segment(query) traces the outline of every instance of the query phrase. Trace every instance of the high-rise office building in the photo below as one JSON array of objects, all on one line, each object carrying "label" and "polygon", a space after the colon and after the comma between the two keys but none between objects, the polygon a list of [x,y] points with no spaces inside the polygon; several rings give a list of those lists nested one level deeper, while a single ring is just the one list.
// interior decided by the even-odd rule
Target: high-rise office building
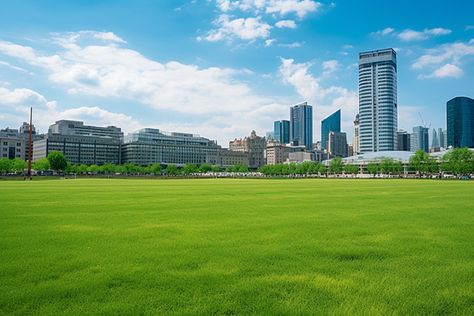
[{"label": "high-rise office building", "polygon": [[433,129],[432,134],[431,148],[435,149],[440,148],[445,148],[444,138],[444,134],[442,129],[440,128],[436,128],[438,129]]},{"label": "high-rise office building", "polygon": [[328,135],[327,151],[330,155],[332,157],[347,157],[348,153],[348,149],[346,133],[342,132],[335,132],[331,131]]},{"label": "high-rise office building", "polygon": [[304,145],[308,149],[312,149],[313,143],[313,125],[312,110],[312,106],[307,104],[307,102],[303,102],[294,106],[290,108],[290,140],[293,146],[300,146]]},{"label": "high-rise office building", "polygon": [[466,97],[455,97],[447,102],[447,146],[460,147],[474,147],[474,99]]},{"label": "high-rise office building", "polygon": [[410,138],[411,135],[405,131],[401,130],[397,132],[397,150],[400,151],[411,151]]},{"label": "high-rise office building", "polygon": [[359,53],[359,104],[360,126],[360,152],[364,153],[380,151],[392,151],[396,149],[397,115],[397,60],[396,53],[392,48]]},{"label": "high-rise office building", "polygon": [[274,140],[282,144],[286,144],[290,143],[290,121],[286,120],[282,120],[280,121],[275,121],[274,124]]},{"label": "high-rise office building", "polygon": [[359,114],[357,114],[355,119],[354,122],[354,133],[352,141],[353,154],[357,154],[360,153],[360,123]]},{"label": "high-rise office building", "polygon": [[419,151],[417,150],[422,150],[426,152],[429,152],[429,129],[425,127],[419,126],[415,126],[417,127],[413,127],[413,131],[411,135],[410,140],[411,151],[414,152]]},{"label": "high-rise office building", "polygon": [[337,111],[327,117],[321,121],[321,147],[323,150],[327,150],[327,146],[328,138],[330,132],[340,132],[341,130],[341,112],[342,111],[338,110]]}]

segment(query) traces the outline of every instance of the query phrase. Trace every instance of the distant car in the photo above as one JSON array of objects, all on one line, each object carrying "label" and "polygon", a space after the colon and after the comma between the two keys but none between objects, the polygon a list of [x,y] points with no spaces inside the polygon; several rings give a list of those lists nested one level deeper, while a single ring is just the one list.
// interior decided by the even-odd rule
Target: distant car
[{"label": "distant car", "polygon": [[470,180],[470,176],[466,175],[462,176],[460,176],[459,179],[462,180]]}]

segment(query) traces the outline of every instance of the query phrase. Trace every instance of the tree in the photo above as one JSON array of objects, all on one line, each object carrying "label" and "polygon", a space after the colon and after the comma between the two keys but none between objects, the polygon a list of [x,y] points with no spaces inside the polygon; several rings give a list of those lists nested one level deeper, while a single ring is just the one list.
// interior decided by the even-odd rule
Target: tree
[{"label": "tree", "polygon": [[428,161],[429,157],[429,155],[422,150],[417,150],[414,155],[410,157],[409,164],[410,170],[415,171],[421,174],[424,170],[424,164]]},{"label": "tree", "polygon": [[474,172],[474,153],[467,148],[454,148],[443,156],[443,160],[442,167],[444,171],[448,171],[453,173],[457,175],[463,175],[468,174]]},{"label": "tree", "polygon": [[371,174],[375,176],[378,173],[380,169],[379,164],[371,162],[373,163],[367,163],[367,171],[370,175]]},{"label": "tree", "polygon": [[180,172],[179,171],[177,166],[173,164],[168,164],[165,170],[165,171],[167,175],[176,175]]},{"label": "tree", "polygon": [[12,170],[12,162],[10,159],[6,158],[1,158],[0,161],[0,174],[7,174],[11,172]]},{"label": "tree", "polygon": [[161,169],[162,171],[161,165],[159,163],[155,163],[151,165],[150,166],[150,170],[153,174],[158,175],[156,174],[161,174]]},{"label": "tree", "polygon": [[183,170],[182,170],[185,175],[188,175],[194,173],[198,173],[199,171],[198,167],[194,164],[186,164],[183,168]]},{"label": "tree", "polygon": [[220,172],[221,170],[220,166],[216,165],[212,165],[211,167],[211,171],[215,173]]},{"label": "tree", "polygon": [[112,174],[116,172],[116,165],[111,163],[107,163],[103,165],[102,164],[101,170],[106,174]]},{"label": "tree", "polygon": [[200,165],[199,170],[200,173],[206,173],[212,170],[212,166],[210,164],[204,163]]},{"label": "tree", "polygon": [[349,174],[357,174],[359,169],[357,165],[351,164],[348,164],[344,165],[344,173]]},{"label": "tree", "polygon": [[47,158],[50,164],[51,168],[52,169],[58,172],[64,171],[66,169],[67,165],[67,160],[65,156],[62,152],[58,151],[52,151],[48,154]]},{"label": "tree", "polygon": [[39,171],[46,171],[50,169],[51,167],[48,159],[46,158],[42,158],[34,162],[33,167],[34,170]]},{"label": "tree", "polygon": [[12,168],[12,172],[13,171],[17,173],[23,172],[24,170],[27,166],[27,164],[25,160],[18,158],[14,158],[11,163]]},{"label": "tree", "polygon": [[338,174],[342,172],[343,168],[342,158],[341,157],[337,157],[333,159],[332,159],[329,164],[329,172],[333,173],[334,174]]}]

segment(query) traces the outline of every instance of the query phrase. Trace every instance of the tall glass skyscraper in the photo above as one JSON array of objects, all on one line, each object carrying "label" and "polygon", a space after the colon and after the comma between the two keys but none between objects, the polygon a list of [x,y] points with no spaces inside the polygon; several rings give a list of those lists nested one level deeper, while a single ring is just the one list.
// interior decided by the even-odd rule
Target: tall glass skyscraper
[{"label": "tall glass skyscraper", "polygon": [[447,102],[447,146],[460,147],[474,147],[474,100],[467,97],[455,97]]},{"label": "tall glass skyscraper", "polygon": [[321,121],[321,147],[323,150],[327,150],[327,146],[328,138],[330,132],[337,132],[337,133],[341,132],[341,112],[342,111],[338,110],[332,114]]},{"label": "tall glass skyscraper", "polygon": [[286,144],[290,143],[290,121],[286,120],[282,120],[280,121],[275,121],[274,124],[274,139],[282,144]]},{"label": "tall glass skyscraper", "polygon": [[392,48],[359,53],[359,104],[360,126],[360,152],[363,153],[381,151],[392,151],[396,149],[397,135],[397,66],[396,53]]},{"label": "tall glass skyscraper", "polygon": [[410,147],[412,152],[415,152],[419,150],[423,150],[425,152],[429,152],[429,129],[425,127],[419,126],[415,126],[417,127],[413,127],[413,131],[410,137]]},{"label": "tall glass skyscraper", "polygon": [[312,106],[307,104],[307,102],[303,102],[294,106],[290,108],[290,138],[292,145],[297,146],[304,146],[308,149],[312,149],[313,144],[313,125],[312,110]]}]

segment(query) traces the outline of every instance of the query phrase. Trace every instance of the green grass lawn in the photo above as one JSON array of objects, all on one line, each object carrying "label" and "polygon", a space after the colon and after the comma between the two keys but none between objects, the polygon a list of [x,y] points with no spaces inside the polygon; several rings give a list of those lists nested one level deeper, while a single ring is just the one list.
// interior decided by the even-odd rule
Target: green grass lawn
[{"label": "green grass lawn", "polygon": [[98,180],[61,180],[22,182],[0,181],[0,314],[244,314],[358,314],[387,315],[430,314],[474,315],[474,182],[417,180],[338,180],[334,179],[268,180],[207,179],[203,180]]}]

